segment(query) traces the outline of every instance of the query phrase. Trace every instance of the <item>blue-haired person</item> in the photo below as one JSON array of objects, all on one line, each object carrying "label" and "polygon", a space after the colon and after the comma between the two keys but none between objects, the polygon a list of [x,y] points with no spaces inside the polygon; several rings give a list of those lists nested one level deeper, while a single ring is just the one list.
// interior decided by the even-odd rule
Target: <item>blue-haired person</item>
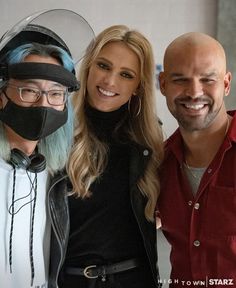
[{"label": "blue-haired person", "polygon": [[[72,107],[70,103],[70,94],[79,88],[75,73],[75,66],[70,51],[63,41],[54,33],[46,27],[34,24],[28,24],[17,32],[13,28],[13,34],[3,36],[0,42],[0,161],[0,176],[1,182],[0,205],[0,272],[1,286],[11,288],[48,287],[50,240],[52,233],[56,234],[58,239],[61,235],[57,224],[60,220],[55,217],[55,210],[53,204],[59,197],[63,198],[66,185],[66,177],[63,172],[72,143],[73,125],[73,118]],[[61,217],[65,217],[65,208],[59,206]]]}]

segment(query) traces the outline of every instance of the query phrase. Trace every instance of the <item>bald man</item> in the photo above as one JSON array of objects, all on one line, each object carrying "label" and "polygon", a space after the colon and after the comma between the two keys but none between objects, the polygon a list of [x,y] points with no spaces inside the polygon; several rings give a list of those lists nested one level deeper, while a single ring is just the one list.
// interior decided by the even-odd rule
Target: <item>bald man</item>
[{"label": "bald man", "polygon": [[174,40],[167,48],[164,57],[164,70],[159,77],[161,93],[166,97],[167,107],[178,122],[179,127],[175,132],[166,142],[166,153],[160,177],[161,183],[161,193],[158,203],[158,212],[161,219],[163,232],[171,245],[171,262],[172,268],[171,275],[172,283],[169,287],[223,287],[227,286],[236,287],[236,131],[236,113],[232,111],[227,113],[223,98],[230,93],[231,73],[226,71],[226,59],[224,50],[219,42],[205,34],[192,32],[183,35]]}]

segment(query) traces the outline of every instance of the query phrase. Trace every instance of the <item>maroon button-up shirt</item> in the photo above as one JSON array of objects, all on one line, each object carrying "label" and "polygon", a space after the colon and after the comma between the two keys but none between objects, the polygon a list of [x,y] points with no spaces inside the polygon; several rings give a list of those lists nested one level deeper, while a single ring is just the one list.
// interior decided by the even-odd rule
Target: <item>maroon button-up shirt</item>
[{"label": "maroon button-up shirt", "polygon": [[158,201],[158,205],[157,209],[162,222],[162,229],[168,241],[171,245],[171,253],[170,257],[172,268],[170,279],[170,287],[236,287],[236,113],[235,111],[230,114],[234,116],[226,137],[213,161],[206,170],[203,176],[198,190],[195,197],[192,192],[183,168],[183,147],[182,138],[178,129],[167,141],[165,161],[164,161],[160,176],[161,186],[161,193]]}]

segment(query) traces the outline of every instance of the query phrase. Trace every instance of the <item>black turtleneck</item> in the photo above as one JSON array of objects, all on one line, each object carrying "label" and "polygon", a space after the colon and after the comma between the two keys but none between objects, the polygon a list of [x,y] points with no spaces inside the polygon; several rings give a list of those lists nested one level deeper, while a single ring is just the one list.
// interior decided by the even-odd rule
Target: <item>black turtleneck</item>
[{"label": "black turtleneck", "polygon": [[86,112],[87,120],[89,124],[90,128],[97,137],[102,141],[106,143],[114,142],[114,141],[119,135],[119,138],[124,138],[124,136],[122,132],[120,130],[118,135],[117,136],[117,131],[121,125],[125,122],[128,116],[128,111],[127,104],[126,104],[122,106],[117,110],[109,112],[105,112],[97,110],[88,105],[86,108]]},{"label": "black turtleneck", "polygon": [[108,144],[108,162],[104,172],[99,179],[94,182],[91,187],[92,197],[84,199],[77,199],[73,196],[69,197],[70,218],[71,226],[69,242],[66,260],[66,265],[79,267],[85,265],[98,264],[110,262],[115,262],[145,255],[143,243],[139,229],[133,213],[130,201],[129,184],[129,145],[116,139],[125,138],[118,133],[119,138],[114,132],[119,124],[127,119],[127,104],[115,111],[111,112],[102,112],[87,106],[86,113],[90,127],[98,138]]}]

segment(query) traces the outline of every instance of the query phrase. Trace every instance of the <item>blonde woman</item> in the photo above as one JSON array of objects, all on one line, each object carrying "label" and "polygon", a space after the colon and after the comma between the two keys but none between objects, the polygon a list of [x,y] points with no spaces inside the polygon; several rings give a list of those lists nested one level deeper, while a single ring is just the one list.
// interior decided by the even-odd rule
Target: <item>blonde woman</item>
[{"label": "blonde woman", "polygon": [[158,272],[156,266],[156,232],[154,220],[154,210],[159,191],[158,170],[163,155],[162,144],[162,134],[155,111],[154,64],[152,49],[147,39],[139,32],[122,25],[117,25],[108,28],[101,32],[89,47],[81,66],[80,75],[81,87],[79,93],[74,98],[74,105],[77,118],[75,125],[75,132],[74,145],[69,159],[68,172],[72,185],[72,195],[68,198],[70,215],[70,233],[65,261],[60,276],[60,287],[110,287],[131,288],[158,287]]}]

